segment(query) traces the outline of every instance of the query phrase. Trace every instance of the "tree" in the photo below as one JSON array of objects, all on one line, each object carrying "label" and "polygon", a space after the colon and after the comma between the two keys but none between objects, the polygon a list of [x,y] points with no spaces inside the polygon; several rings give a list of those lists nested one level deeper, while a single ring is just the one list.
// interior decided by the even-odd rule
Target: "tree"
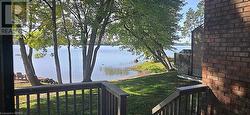
[{"label": "tree", "polygon": [[190,8],[186,14],[186,18],[184,22],[184,24],[182,28],[182,31],[181,32],[183,37],[189,37],[191,36],[191,32],[196,28],[204,23],[204,0],[200,0],[200,1],[197,6],[197,10],[195,10],[191,8]]},{"label": "tree", "polygon": [[68,7],[73,10],[70,10],[70,11],[72,15],[73,15],[72,20],[76,20],[76,24],[80,31],[80,44],[78,44],[82,47],[82,51],[83,71],[83,82],[87,82],[91,81],[91,76],[95,65],[96,59],[97,54],[101,44],[101,42],[106,31],[106,26],[110,23],[111,19],[111,15],[115,6],[115,1],[113,0],[101,0],[83,1],[75,0],[72,2],[68,2]]},{"label": "tree", "polygon": [[[68,28],[72,28],[72,26],[69,26],[68,20],[66,18],[67,15],[64,14],[62,4],[58,5],[56,5],[56,13],[54,13],[56,18],[60,18],[61,20],[55,19],[57,20],[53,21],[52,20],[47,20],[47,17],[52,17],[51,8],[52,7],[51,2],[43,1],[45,2],[31,1],[32,2],[31,7],[31,11],[27,13],[30,15],[33,15],[29,20],[34,23],[31,27],[32,27],[32,31],[28,32],[26,32],[27,35],[23,37],[25,37],[24,42],[30,47],[29,50],[29,54],[33,53],[33,49],[34,49],[40,52],[39,55],[34,55],[40,57],[47,55],[46,54],[46,48],[51,46],[53,45],[54,47],[53,43],[56,43],[57,47],[60,45],[64,45],[67,44],[68,46],[70,64],[69,65],[69,70],[71,71],[71,57],[70,47],[69,34],[73,32],[69,29]],[[54,25],[55,21],[57,23],[55,24],[60,26],[57,26],[56,25],[57,42],[54,42]],[[28,56],[32,63],[32,55],[28,55]],[[70,74],[68,75],[72,75],[72,71]],[[64,18],[66,22],[64,22]],[[60,31],[59,34],[57,32]],[[65,28],[67,26],[69,27]],[[67,30],[66,31],[66,32],[63,31]]]},{"label": "tree", "polygon": [[54,53],[54,57],[56,68],[56,70],[58,82],[60,84],[64,83],[62,81],[61,70],[60,66],[60,62],[58,54],[58,47],[57,34],[57,30],[56,15],[57,12],[56,11],[57,7],[56,0],[52,0],[52,6],[47,0],[43,0],[49,7],[51,9],[51,13],[52,29],[53,27],[52,31],[53,47]]},{"label": "tree", "polygon": [[[19,15],[18,19],[21,19],[18,21],[22,22],[21,31],[18,31],[18,35],[16,36],[20,46],[20,50],[22,59],[24,66],[28,81],[29,81],[32,86],[36,86],[41,85],[40,81],[39,81],[34,68],[32,58],[33,52],[33,48],[29,46],[29,53],[27,53],[26,48],[25,44],[26,45],[27,43],[25,42],[26,40],[31,38],[31,36],[30,34],[33,30],[33,22],[32,17],[33,19],[33,13],[34,13],[32,9],[35,7],[33,6],[29,6],[30,11],[29,12],[28,16],[29,20],[27,21],[25,16],[27,15],[23,14]],[[28,29],[28,31],[24,28],[27,27]]]},{"label": "tree", "polygon": [[[109,22],[111,17],[110,17],[113,12],[114,4],[115,1],[114,0],[98,1],[99,0],[88,3],[90,7],[91,5],[94,9],[95,8],[94,12],[90,12],[91,16],[90,19],[86,19],[89,20],[94,20],[87,26],[90,26],[91,30],[91,32],[89,38],[90,39],[89,41],[87,54],[86,59],[86,64],[84,81],[91,81],[91,76],[95,65],[97,54],[101,44],[102,39],[105,33],[106,28]],[[95,48],[95,44],[96,40],[98,41],[96,45],[97,45]]]},{"label": "tree", "polygon": [[[82,47],[83,77],[83,81],[89,82],[96,62],[96,58],[103,39],[108,36],[112,36],[112,38],[118,38],[120,43],[122,43],[126,47],[137,53],[144,53],[146,56],[151,57],[159,61],[168,69],[173,69],[164,50],[172,48],[173,40],[177,39],[175,34],[177,27],[177,22],[181,16],[177,13],[182,5],[182,0],[170,1],[150,1],[152,0],[134,1],[98,0],[88,0],[82,1],[78,0],[70,1],[59,1],[60,5],[54,0],[51,1],[43,0],[43,2],[39,2],[37,7],[35,16],[33,16],[33,20],[36,20],[34,25],[39,26],[37,30],[35,29],[28,34],[33,35],[31,40],[30,38],[24,41],[33,48],[40,47],[47,47],[52,45],[54,50],[54,57],[56,68],[58,82],[62,83],[60,63],[58,55],[58,45],[68,45],[70,78],[72,78],[70,49],[71,43]],[[48,44],[44,44],[38,37],[41,33],[44,38],[51,40]],[[51,17],[51,19],[47,21],[47,17]]]},{"label": "tree", "polygon": [[41,84],[36,75],[34,67],[32,61],[31,57],[32,53],[31,54],[32,49],[31,51],[32,48],[29,49],[30,52],[28,56],[27,54],[24,40],[24,36],[22,34],[19,39],[18,37],[18,40],[20,45],[20,49],[21,55],[25,69],[26,75],[27,73],[27,78],[28,80],[31,84],[33,86],[41,85]]},{"label": "tree", "polygon": [[[82,66],[83,66],[82,70],[83,74],[82,73],[83,77],[83,82],[86,76],[85,75],[85,74],[88,68],[86,68],[86,61],[87,53],[86,55],[87,51],[87,45],[88,33],[87,16],[86,16],[88,12],[88,9],[83,9],[82,2],[78,2],[75,0],[74,1],[73,6],[76,11],[74,12],[76,13],[71,13],[76,16],[77,22],[77,26],[79,27],[80,31],[80,41],[81,39],[80,43],[82,48],[82,62],[83,62]],[[80,12],[80,10],[81,9],[84,11]],[[83,19],[82,17],[83,14]],[[87,81],[86,79],[85,81]]]},{"label": "tree", "polygon": [[64,11],[66,9],[64,5],[61,1],[62,0],[60,0],[61,10],[62,8],[61,12],[62,10],[62,17],[63,21],[62,25],[64,29],[67,41],[68,56],[69,66],[69,73],[70,83],[72,83],[72,67],[71,52],[71,42],[69,34],[69,32],[66,26],[67,26],[66,21],[66,19]]},{"label": "tree", "polygon": [[179,19],[180,19],[180,15],[177,13],[182,5],[182,1],[158,1],[144,0],[143,2],[139,1],[125,1],[121,2],[121,9],[116,16],[117,20],[119,20],[110,27],[110,32],[111,36],[118,36],[120,42],[127,48],[136,53],[143,53],[145,56],[154,58],[163,64],[168,71],[173,68],[169,61],[167,56],[164,51],[166,49],[171,49],[171,45],[173,45],[173,41],[177,39],[175,32],[176,32]]}]

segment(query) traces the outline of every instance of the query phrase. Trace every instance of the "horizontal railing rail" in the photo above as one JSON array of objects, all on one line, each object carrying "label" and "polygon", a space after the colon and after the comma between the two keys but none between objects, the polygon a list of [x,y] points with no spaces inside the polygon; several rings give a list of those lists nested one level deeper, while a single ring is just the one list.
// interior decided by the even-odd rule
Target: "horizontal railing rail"
[{"label": "horizontal railing rail", "polygon": [[15,104],[16,112],[21,114],[34,115],[32,114],[41,115],[54,115],[69,114],[78,115],[87,114],[91,115],[95,114],[100,115],[126,115],[126,98],[129,95],[116,86],[110,83],[103,81],[100,82],[94,82],[76,83],[70,84],[52,85],[36,86],[32,87],[22,88],[15,89]]},{"label": "horizontal railing rail", "polygon": [[102,86],[102,82],[87,82],[85,83],[77,83],[67,84],[51,85],[32,86],[32,87],[19,88],[15,89],[15,95],[23,95],[30,94],[45,93],[50,92],[63,91],[67,91],[81,89],[98,88]]},{"label": "horizontal railing rail", "polygon": [[174,92],[170,95],[164,100],[159,104],[152,109],[152,114],[155,115],[191,115],[195,114],[196,115],[200,115],[201,109],[202,104],[206,97],[209,90],[208,86],[200,84],[201,85],[196,85],[183,87],[177,88],[175,92]]}]

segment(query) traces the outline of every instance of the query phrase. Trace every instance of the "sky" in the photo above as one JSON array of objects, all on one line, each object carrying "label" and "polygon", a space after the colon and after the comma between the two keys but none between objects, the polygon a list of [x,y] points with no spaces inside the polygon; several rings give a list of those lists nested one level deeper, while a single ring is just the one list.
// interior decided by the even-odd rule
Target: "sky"
[{"label": "sky", "polygon": [[[196,9],[197,9],[197,5],[199,2],[199,0],[185,0],[186,4],[185,5],[180,12],[182,14],[183,14],[182,20],[181,20],[179,24],[182,26],[185,19],[185,16],[187,15],[185,15],[189,8]],[[184,39],[180,39],[179,41],[180,43],[184,43],[188,41],[189,43],[191,41],[190,38],[186,38]]]}]

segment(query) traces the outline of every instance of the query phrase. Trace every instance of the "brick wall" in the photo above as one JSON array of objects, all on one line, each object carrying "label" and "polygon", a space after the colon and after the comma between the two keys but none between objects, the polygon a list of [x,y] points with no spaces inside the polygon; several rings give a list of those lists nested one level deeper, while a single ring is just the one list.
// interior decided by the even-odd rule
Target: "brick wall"
[{"label": "brick wall", "polygon": [[202,49],[204,53],[203,58],[202,71],[203,83],[208,85],[212,90],[215,96],[218,100],[218,104],[213,104],[216,106],[211,109],[212,113],[219,115],[224,115],[236,113],[242,115],[250,115],[250,0],[205,0],[205,36]]}]

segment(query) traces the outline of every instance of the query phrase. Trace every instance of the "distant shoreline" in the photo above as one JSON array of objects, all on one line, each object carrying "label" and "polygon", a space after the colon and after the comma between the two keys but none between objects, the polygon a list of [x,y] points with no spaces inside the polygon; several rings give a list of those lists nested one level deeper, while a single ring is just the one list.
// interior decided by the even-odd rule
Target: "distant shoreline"
[{"label": "distant shoreline", "polygon": [[[110,44],[101,44],[101,46],[124,46],[122,44],[118,44],[114,45]],[[175,45],[171,45],[174,46],[191,46],[191,44],[173,44]],[[13,46],[16,46],[20,44],[18,44],[13,44]],[[59,47],[62,46],[68,46],[66,45],[59,45]],[[51,45],[51,47],[52,47],[52,46]]]}]

